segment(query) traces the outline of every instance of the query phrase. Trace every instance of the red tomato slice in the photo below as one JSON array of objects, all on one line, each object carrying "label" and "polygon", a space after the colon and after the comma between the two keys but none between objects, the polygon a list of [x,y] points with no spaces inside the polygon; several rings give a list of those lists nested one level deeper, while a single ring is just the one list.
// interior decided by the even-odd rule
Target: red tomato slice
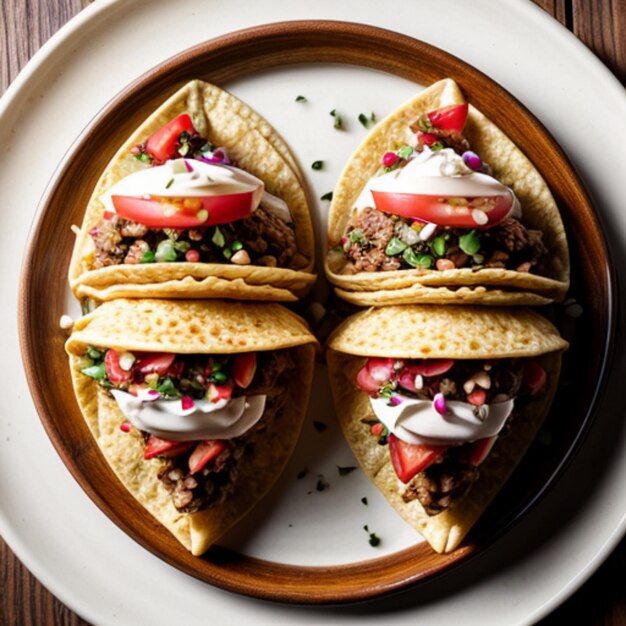
[{"label": "red tomato slice", "polygon": [[377,396],[381,383],[376,381],[371,375],[366,364],[361,369],[358,373],[356,377],[356,382],[357,386],[370,395]]},{"label": "red tomato slice", "polygon": [[462,132],[467,119],[468,109],[468,103],[457,105],[451,105],[432,111],[427,114],[431,123],[435,128],[448,131]]},{"label": "red tomato slice", "polygon": [[152,373],[156,373],[160,376],[164,376],[168,371],[177,355],[169,353],[146,353],[137,359],[135,366],[136,370],[145,375]]},{"label": "red tomato slice", "polygon": [[487,217],[487,223],[479,224],[473,216],[471,207],[455,205],[455,200],[471,201],[471,199],[455,197],[444,198],[433,195],[387,192],[371,190],[375,205],[379,211],[425,222],[429,222],[444,226],[479,229],[492,227],[506,218],[512,209],[513,201],[511,194],[490,197],[494,204],[481,206],[481,210]]},{"label": "red tomato slice", "polygon": [[392,379],[394,375],[394,360],[390,358],[369,358],[366,364],[366,366],[371,377],[380,384],[384,383]]},{"label": "red tomato slice", "polygon": [[228,381],[222,385],[218,385],[211,383],[208,387],[207,392],[207,396],[211,402],[218,402],[225,399],[227,400],[231,398],[234,386],[233,381]]},{"label": "red tomato slice", "polygon": [[398,477],[403,483],[407,483],[418,473],[426,469],[435,462],[438,457],[447,449],[447,446],[435,446],[410,444],[398,438],[391,433],[388,437],[388,441],[392,464]]},{"label": "red tomato slice", "polygon": [[174,457],[188,450],[193,446],[195,442],[181,441],[173,441],[160,438],[155,435],[150,435],[145,445],[144,454],[144,459],[148,460],[158,455],[170,458]]},{"label": "red tomato slice", "polygon": [[132,380],[132,369],[128,371],[122,369],[119,363],[119,356],[115,350],[109,349],[105,355],[105,370],[109,381],[115,385],[123,384]]},{"label": "red tomato slice", "polygon": [[222,440],[206,440],[197,444],[196,447],[189,457],[189,467],[191,474],[198,472],[209,462],[213,459],[224,449],[225,445]]},{"label": "red tomato slice", "polygon": [[256,371],[256,352],[235,355],[233,362],[233,380],[238,386],[245,389],[250,385]]},{"label": "red tomato slice", "polygon": [[154,159],[163,162],[175,155],[177,142],[181,133],[186,132],[192,135],[195,131],[192,121],[189,115],[185,113],[170,121],[150,136],[146,143],[146,150]]},{"label": "red tomato slice", "polygon": [[497,439],[497,435],[485,438],[472,442],[471,444],[470,453],[470,463],[476,466],[480,465],[486,458],[489,454],[494,444]]},{"label": "red tomato slice", "polygon": [[211,196],[180,198],[153,197],[148,199],[128,196],[112,196],[112,201],[119,216],[154,228],[188,228],[223,224],[248,217],[252,214],[253,191],[249,191],[219,196]]}]

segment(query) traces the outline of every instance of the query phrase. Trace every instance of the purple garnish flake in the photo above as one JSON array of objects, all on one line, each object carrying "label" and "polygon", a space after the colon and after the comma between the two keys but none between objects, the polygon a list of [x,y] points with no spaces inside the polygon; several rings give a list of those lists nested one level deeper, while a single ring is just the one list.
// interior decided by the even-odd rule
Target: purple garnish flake
[{"label": "purple garnish flake", "polygon": [[161,397],[159,392],[157,390],[148,388],[149,389],[139,389],[137,393],[138,399],[143,402],[149,402],[157,400]]},{"label": "purple garnish flake", "polygon": [[390,402],[389,400],[391,406],[397,406],[402,403],[402,399],[399,397],[395,395],[390,398]]},{"label": "purple garnish flake", "polygon": [[442,393],[438,393],[434,395],[433,404],[434,408],[441,416],[445,415],[447,407],[445,397]]},{"label": "purple garnish flake", "polygon": [[183,159],[184,164],[188,172],[193,172],[194,170],[191,164],[185,159]]},{"label": "purple garnish flake", "polygon": [[475,171],[480,170],[483,164],[481,159],[478,154],[477,154],[472,151],[465,151],[462,156],[464,163],[471,169]]}]

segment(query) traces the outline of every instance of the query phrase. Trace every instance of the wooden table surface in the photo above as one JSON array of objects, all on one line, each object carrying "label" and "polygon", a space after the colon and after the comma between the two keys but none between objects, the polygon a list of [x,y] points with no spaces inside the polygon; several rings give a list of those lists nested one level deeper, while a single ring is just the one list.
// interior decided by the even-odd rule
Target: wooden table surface
[{"label": "wooden table surface", "polygon": [[[0,0],[0,95],[36,50],[60,27],[87,4],[90,0]],[[622,82],[626,85],[626,0],[532,0],[566,26],[606,63]],[[0,538],[0,626],[88,626],[86,622],[62,604],[39,583],[17,559]],[[624,539],[612,555],[593,577],[569,600],[541,622],[541,626],[555,626],[563,624],[598,626],[622,626],[626,624],[626,539]]]}]

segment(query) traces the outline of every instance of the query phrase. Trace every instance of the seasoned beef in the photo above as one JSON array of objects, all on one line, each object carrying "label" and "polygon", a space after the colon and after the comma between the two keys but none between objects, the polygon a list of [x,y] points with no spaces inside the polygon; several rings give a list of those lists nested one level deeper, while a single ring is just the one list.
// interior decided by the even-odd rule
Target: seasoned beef
[{"label": "seasoned beef", "polygon": [[440,513],[449,507],[453,501],[464,495],[479,475],[478,469],[469,463],[464,445],[448,449],[440,462],[436,462],[424,471],[417,474],[410,482],[402,495],[403,500],[407,503],[415,499],[419,500],[428,515],[432,516]]}]

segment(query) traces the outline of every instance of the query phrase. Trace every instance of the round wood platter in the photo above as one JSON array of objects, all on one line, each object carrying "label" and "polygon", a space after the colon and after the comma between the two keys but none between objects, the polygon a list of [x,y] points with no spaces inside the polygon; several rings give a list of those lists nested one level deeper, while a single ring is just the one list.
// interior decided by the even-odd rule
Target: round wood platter
[{"label": "round wood platter", "polygon": [[[359,24],[327,21],[301,21],[270,24],[229,34],[188,49],[145,74],[116,97],[105,107],[74,144],[43,199],[24,262],[20,298],[20,336],[25,369],[34,401],[48,435],[69,470],[94,502],[124,531],[157,556],[181,570],[221,588],[261,598],[298,603],[333,603],[363,600],[388,594],[440,574],[481,551],[529,510],[545,493],[579,447],[589,426],[611,355],[611,341],[614,331],[614,287],[610,262],[601,229],[584,187],[562,151],[539,122],[503,88],[466,63],[430,45],[393,32]],[[215,546],[203,558],[193,557],[129,495],[111,472],[91,436],[74,400],[59,318],[65,312],[67,288],[66,275],[73,240],[70,225],[82,222],[82,214],[98,177],[121,143],[157,106],[186,81],[197,77],[223,86],[230,81],[269,68],[303,63],[342,63],[377,69],[426,85],[447,76],[456,80],[469,101],[501,127],[532,161],[549,184],[562,213],[567,230],[572,260],[572,294],[582,306],[583,314],[577,319],[567,315],[563,306],[544,308],[572,344],[565,358],[559,390],[545,428],[557,435],[549,448],[536,443],[461,548],[448,555],[435,554],[425,542],[381,558],[341,566],[305,567],[260,560]]]}]

